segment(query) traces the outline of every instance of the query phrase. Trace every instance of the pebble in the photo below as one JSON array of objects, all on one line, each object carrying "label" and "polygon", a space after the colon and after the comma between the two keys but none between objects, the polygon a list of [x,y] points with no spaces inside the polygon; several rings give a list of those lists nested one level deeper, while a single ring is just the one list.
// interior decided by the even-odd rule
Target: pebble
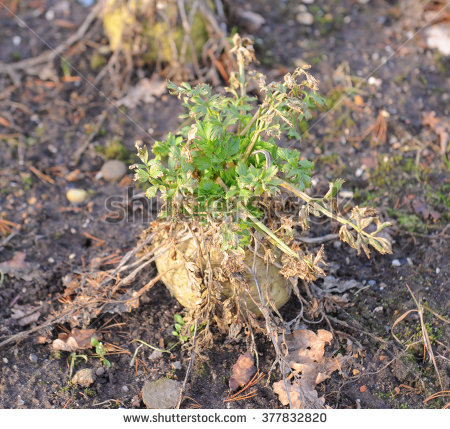
[{"label": "pebble", "polygon": [[66,194],[67,199],[72,203],[75,204],[79,204],[85,201],[88,195],[88,194],[85,190],[81,189],[73,188],[74,189],[69,189]]},{"label": "pebble", "polygon": [[2,359],[2,360],[4,364],[8,364],[8,362],[9,362],[7,358],[6,357]]},{"label": "pebble", "polygon": [[46,20],[50,21],[54,19],[55,17],[55,13],[53,9],[50,9],[46,12],[45,16]]},{"label": "pebble", "polygon": [[172,366],[175,368],[173,369],[180,370],[182,369],[182,366],[180,362],[178,361],[176,361],[172,363]]},{"label": "pebble", "polygon": [[30,354],[29,356],[29,360],[34,363],[37,363],[38,361],[38,357],[34,354]]},{"label": "pebble", "polygon": [[365,171],[361,168],[358,168],[355,173],[355,176],[359,178],[359,177],[363,176],[364,172]]},{"label": "pebble", "polygon": [[127,171],[127,167],[122,161],[116,160],[110,160],[105,162],[102,167],[100,171],[101,175],[105,180],[110,181],[117,181],[121,179],[125,175]]},{"label": "pebble", "polygon": [[399,260],[397,259],[393,259],[392,262],[392,266],[397,267],[401,266],[401,264]]},{"label": "pebble", "polygon": [[311,13],[307,12],[305,12],[297,14],[296,18],[297,22],[303,25],[307,25],[309,26],[313,24],[314,22],[314,17]]},{"label": "pebble", "polygon": [[369,280],[368,283],[368,285],[372,287],[375,286],[376,282],[375,280]]},{"label": "pebble", "polygon": [[383,307],[381,306],[376,307],[373,311],[374,313],[378,313],[383,311]]},{"label": "pebble", "polygon": [[129,389],[125,384],[124,386],[122,386],[121,390],[125,393],[126,393],[130,390]]},{"label": "pebble", "polygon": [[372,86],[379,87],[380,87],[382,83],[381,79],[377,78],[373,77],[375,76],[370,76],[368,79],[368,84]]},{"label": "pebble", "polygon": [[48,260],[49,263],[51,264],[55,263],[55,259],[51,257],[49,257]]},{"label": "pebble", "polygon": [[96,376],[100,377],[104,375],[105,371],[104,367],[101,367],[97,368],[95,372]]},{"label": "pebble", "polygon": [[176,406],[181,387],[181,382],[166,378],[163,378],[155,381],[146,381],[142,390],[142,398],[147,408],[154,409],[170,409]]},{"label": "pebble", "polygon": [[95,382],[96,377],[94,372],[93,370],[89,368],[79,370],[72,379],[72,384],[77,384],[83,387],[88,387]]},{"label": "pebble", "polygon": [[17,35],[12,38],[12,42],[14,46],[19,46],[21,42],[21,40],[22,40],[20,36]]},{"label": "pebble", "polygon": [[438,274],[439,274],[441,270],[440,270],[439,266],[438,269],[437,267],[435,271],[437,275]]}]

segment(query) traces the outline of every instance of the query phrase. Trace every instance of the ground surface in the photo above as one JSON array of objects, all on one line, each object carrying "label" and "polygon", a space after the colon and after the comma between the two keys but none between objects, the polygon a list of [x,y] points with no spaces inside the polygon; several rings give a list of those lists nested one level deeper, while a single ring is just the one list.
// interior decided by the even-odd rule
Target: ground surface
[{"label": "ground surface", "polygon": [[[423,24],[406,2],[384,1],[317,0],[308,6],[296,1],[253,1],[240,3],[267,19],[255,36],[260,67],[276,79],[298,64],[309,63],[321,83],[321,93],[327,97],[330,110],[316,116],[302,143],[295,143],[305,157],[316,160],[313,192],[326,192],[329,178],[345,177],[346,204],[374,205],[392,222],[393,256],[375,255],[369,260],[336,241],[325,244],[329,273],[339,281],[356,280],[359,286],[328,299],[326,310],[337,336],[336,349],[353,344],[354,363],[348,374],[335,374],[318,388],[332,408],[399,408],[444,407],[447,397],[423,402],[431,394],[448,388],[447,358],[448,326],[441,317],[446,317],[448,294],[448,213],[450,182],[436,126],[424,125],[423,117],[433,111],[438,121],[449,116],[449,59],[427,48],[421,33],[404,44]],[[99,70],[92,70],[91,57],[103,42],[98,26],[66,53],[83,77],[72,70],[64,81],[60,61],[55,61],[56,81],[18,72],[19,85],[6,74],[0,75],[0,216],[21,226],[17,233],[0,237],[0,262],[10,261],[19,251],[27,255],[13,275],[5,274],[0,279],[0,341],[43,322],[63,305],[57,300],[65,288],[62,280],[67,274],[88,272],[95,258],[116,257],[133,248],[146,223],[126,198],[131,179],[109,184],[95,177],[106,157],[134,162],[134,143],[137,138],[152,143],[145,129],[156,139],[175,127],[180,110],[176,100],[166,94],[136,108],[119,110],[104,96],[110,89],[106,80],[91,86]],[[36,344],[40,332],[0,349],[0,407],[44,408],[78,407],[143,407],[139,395],[144,381],[167,376],[183,380],[190,354],[177,347],[162,356],[145,346],[138,350],[139,365],[129,365],[138,339],[160,347],[172,343],[173,315],[184,310],[159,283],[132,313],[101,315],[88,326],[102,332],[104,341],[120,346],[121,353],[107,356],[112,364],[88,389],[69,384],[69,353],[54,356],[48,343]],[[0,13],[0,61],[8,63],[35,56],[48,49],[36,34],[53,47],[65,40],[84,19],[89,11],[77,2],[35,1],[8,3],[35,33],[20,26],[4,9]],[[225,404],[231,367],[248,346],[243,335],[232,341],[217,335],[215,346],[198,357],[186,394],[205,408],[276,408],[281,406],[266,379],[259,384],[256,398]],[[424,358],[422,345],[408,349],[396,342],[391,332],[394,323],[406,310],[417,309],[406,284],[420,303],[435,311],[423,314],[443,383],[440,387],[433,364]],[[395,333],[404,343],[421,340],[418,314],[412,314],[396,327]],[[117,222],[108,221],[107,197],[121,196],[127,209],[125,218]],[[257,337],[261,371],[267,375],[274,355],[269,340]],[[40,318],[22,327],[13,316],[13,307],[36,306]],[[69,187],[85,188],[89,194],[87,204],[71,206],[65,196]],[[315,236],[336,232],[336,224],[316,222],[309,234]],[[75,368],[101,368],[101,362],[88,351],[88,362],[78,358]],[[294,17],[305,8],[315,17],[313,26],[301,26]],[[298,313],[297,303],[293,298],[281,311],[288,321]],[[143,284],[156,274],[151,267],[135,281]],[[47,334],[53,340],[64,327],[57,326]],[[308,329],[328,328],[325,322],[307,325]],[[86,149],[74,161],[74,153],[89,140]],[[47,12],[53,7],[56,11],[51,24]],[[73,182],[66,175],[79,169]],[[181,406],[188,407],[194,402],[187,398]],[[375,80],[366,82],[374,69]],[[106,258],[102,268],[111,268]]]}]

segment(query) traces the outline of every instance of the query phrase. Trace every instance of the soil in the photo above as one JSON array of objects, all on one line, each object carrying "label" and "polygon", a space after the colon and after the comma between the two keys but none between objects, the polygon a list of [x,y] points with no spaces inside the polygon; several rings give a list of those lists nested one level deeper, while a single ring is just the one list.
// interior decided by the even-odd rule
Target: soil
[{"label": "soil", "polygon": [[[338,241],[325,242],[327,272],[339,282],[355,279],[360,287],[328,296],[323,302],[336,338],[329,350],[353,354],[351,370],[335,374],[317,388],[331,408],[442,408],[449,398],[425,399],[434,393],[448,389],[448,306],[448,195],[450,187],[447,162],[440,145],[439,130],[423,123],[424,117],[433,111],[443,127],[449,115],[450,60],[425,46],[422,15],[411,9],[408,1],[317,0],[307,5],[291,0],[277,2],[265,1],[234,2],[265,17],[266,22],[254,35],[259,67],[275,79],[302,63],[311,64],[330,109],[315,116],[302,142],[285,142],[300,149],[303,156],[316,162],[312,193],[325,193],[330,179],[345,178],[342,208],[347,211],[354,204],[375,206],[393,225],[388,232],[394,241],[392,255],[373,254],[369,260]],[[165,94],[135,108],[120,108],[110,99],[108,77],[91,86],[100,70],[92,68],[91,58],[104,41],[99,23],[64,54],[76,66],[65,79],[59,59],[53,63],[57,79],[49,80],[29,72],[0,75],[0,217],[20,226],[0,237],[0,262],[9,261],[21,251],[27,256],[16,272],[0,276],[0,342],[41,324],[64,306],[60,298],[66,288],[62,280],[69,274],[89,272],[104,257],[103,268],[111,268],[123,254],[135,246],[139,236],[152,220],[143,218],[139,205],[131,203],[128,192],[140,193],[128,175],[118,183],[106,182],[96,176],[106,158],[135,162],[134,142],[139,139],[149,144],[177,127],[181,110],[177,99]],[[112,366],[106,369],[91,350],[80,351],[88,359],[77,358],[74,371],[90,367],[100,375],[88,389],[73,385],[69,377],[70,353],[53,353],[49,343],[69,326],[62,325],[40,330],[0,349],[0,408],[145,408],[139,396],[144,382],[168,376],[183,381],[191,354],[178,346],[163,355],[143,345],[130,365],[139,340],[158,347],[168,347],[176,341],[172,334],[175,314],[183,314],[183,309],[159,282],[132,312],[99,315],[88,325],[101,333],[103,342],[117,345],[116,353],[106,355]],[[232,366],[250,344],[244,333],[233,340],[215,332],[214,345],[197,356],[181,408],[199,405],[204,408],[282,408],[270,385],[281,377],[278,369],[270,372],[275,353],[269,340],[261,334],[256,337],[260,370],[266,375],[253,398],[225,403]],[[35,0],[9,3],[27,27],[23,26],[4,9],[0,10],[0,62],[9,63],[38,55],[69,38],[90,11],[77,2]],[[417,309],[413,296],[425,308],[424,317],[441,380],[421,344],[407,345],[421,340],[421,326],[417,312],[394,324],[406,311]],[[34,306],[40,318],[22,326],[13,316],[13,309]],[[337,232],[337,223],[319,221],[305,234],[313,237]],[[86,204],[74,205],[67,201],[66,192],[71,186],[89,191]],[[112,220],[106,201],[114,195],[123,206],[118,218]],[[281,311],[286,321],[298,315],[299,303],[294,298]],[[313,26],[300,25],[294,17],[306,8],[314,17]],[[151,266],[134,281],[141,286],[155,276],[156,268]],[[330,329],[328,324],[317,316],[307,329]],[[154,70],[141,70],[133,78],[150,77]],[[48,21],[50,9],[56,10],[52,24]],[[79,169],[74,182],[66,175]],[[86,144],[78,159],[73,159],[78,149]]]}]

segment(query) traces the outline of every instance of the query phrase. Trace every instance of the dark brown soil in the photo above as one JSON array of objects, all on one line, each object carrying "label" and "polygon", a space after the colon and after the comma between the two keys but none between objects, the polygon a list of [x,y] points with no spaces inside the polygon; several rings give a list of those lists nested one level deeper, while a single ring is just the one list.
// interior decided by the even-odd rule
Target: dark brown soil
[{"label": "dark brown soil", "polygon": [[[339,280],[355,279],[362,285],[328,301],[326,311],[337,338],[334,348],[345,352],[351,341],[354,360],[348,374],[337,374],[317,387],[331,408],[442,408],[449,399],[440,397],[423,403],[429,395],[448,388],[448,326],[441,317],[448,317],[448,194],[450,188],[448,170],[435,130],[423,124],[423,116],[434,110],[436,118],[449,118],[449,59],[427,48],[421,30],[406,44],[407,38],[422,27],[421,15],[405,9],[409,2],[375,0],[368,3],[353,0],[317,0],[306,8],[315,16],[313,26],[301,26],[295,19],[301,1],[241,1],[240,5],[266,17],[266,24],[254,35],[260,67],[275,79],[296,66],[307,62],[321,82],[321,93],[327,97],[330,109],[315,116],[303,142],[294,142],[306,158],[317,161],[312,192],[325,193],[330,179],[345,177],[344,189],[354,194],[347,204],[373,205],[392,221],[393,256],[372,255],[370,260],[337,241],[325,244],[329,273]],[[177,126],[180,107],[176,99],[167,95],[133,109],[118,109],[110,99],[108,79],[91,86],[98,72],[89,67],[92,56],[102,38],[100,25],[96,25],[81,42],[64,54],[78,70],[70,75],[83,77],[63,82],[60,60],[54,62],[58,81],[46,80],[28,73],[15,73],[20,85],[7,74],[0,74],[0,217],[20,225],[17,234],[0,237],[0,262],[9,261],[18,252],[26,253],[26,273],[0,277],[0,342],[45,321],[63,305],[58,299],[64,290],[62,278],[68,274],[89,272],[93,258],[122,255],[135,246],[140,233],[152,219],[143,219],[141,210],[127,200],[131,179],[111,184],[95,178],[105,158],[120,158],[129,164],[134,161],[134,143],[138,138],[151,145],[151,138],[159,139]],[[40,334],[54,340],[64,327],[41,331],[0,350],[0,408],[39,408],[144,407],[139,396],[144,381],[169,376],[183,381],[191,354],[176,347],[171,352],[157,356],[145,345],[138,350],[138,365],[129,365],[139,340],[159,347],[173,344],[173,315],[184,310],[159,283],[131,313],[103,314],[89,325],[102,333],[103,340],[123,348],[123,353],[107,355],[112,364],[89,389],[78,388],[69,383],[69,353],[53,354],[48,343],[36,344]],[[282,408],[270,385],[281,377],[277,369],[259,384],[256,398],[225,404],[231,367],[249,345],[243,334],[233,341],[216,333],[214,347],[199,352],[186,393],[204,408]],[[9,63],[40,54],[48,48],[37,35],[52,47],[64,42],[90,11],[75,1],[69,2],[70,14],[57,16],[50,26],[45,12],[63,2],[36,0],[19,2],[15,13],[33,30],[23,27],[4,10],[0,10],[0,62]],[[442,381],[440,386],[432,362],[423,356],[422,346],[408,349],[396,341],[391,332],[394,323],[404,312],[416,308],[407,285],[420,303],[429,307],[439,316],[425,310],[425,320]],[[405,343],[420,340],[420,321],[413,313],[395,328],[396,335]],[[261,372],[268,374],[275,355],[269,340],[260,334],[257,338]],[[40,319],[23,327],[12,316],[13,306],[37,306]],[[124,219],[114,222],[108,217],[107,198],[118,195],[124,202]],[[66,199],[66,190],[75,186],[89,191],[87,204],[73,207]],[[381,115],[387,127],[387,138],[373,139],[366,131]],[[337,224],[317,221],[308,234],[318,236],[336,232]],[[100,360],[87,351],[88,361],[77,359],[75,369],[102,367]],[[281,311],[287,321],[295,317],[299,308],[294,297]],[[143,285],[156,274],[154,267],[140,275],[136,281]],[[68,182],[66,174],[77,169],[81,171],[76,182]],[[307,325],[307,329],[329,328],[324,321]],[[73,155],[90,138],[90,142],[77,161]],[[194,401],[185,398],[181,407],[191,407]],[[375,71],[376,86],[366,80]],[[15,35],[22,39],[17,46],[12,42]],[[143,75],[151,76],[152,70],[140,70]],[[105,241],[100,244],[85,233]]]}]

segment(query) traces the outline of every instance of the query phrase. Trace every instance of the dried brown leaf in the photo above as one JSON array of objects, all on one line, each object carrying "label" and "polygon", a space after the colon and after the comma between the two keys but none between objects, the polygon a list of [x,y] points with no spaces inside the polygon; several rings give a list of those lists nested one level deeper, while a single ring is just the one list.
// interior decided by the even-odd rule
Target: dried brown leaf
[{"label": "dried brown leaf", "polygon": [[294,371],[295,380],[287,382],[287,389],[284,381],[282,380],[273,384],[274,391],[279,395],[280,402],[284,405],[289,405],[288,391],[293,408],[324,408],[325,401],[324,398],[319,398],[315,386],[330,377],[331,373],[339,369],[345,358],[340,355],[334,358],[324,357],[325,349],[325,345],[331,343],[333,336],[328,330],[318,330],[317,334],[309,330],[301,329],[287,335],[285,340],[288,351],[287,360]]},{"label": "dried brown leaf", "polygon": [[96,329],[83,329],[73,328],[70,335],[66,333],[61,333],[58,335],[58,339],[54,340],[52,344],[52,348],[56,350],[66,351],[71,352],[82,349],[87,349],[92,347],[91,342],[91,338],[95,336]]},{"label": "dried brown leaf", "polygon": [[245,386],[251,379],[256,372],[256,368],[254,365],[254,360],[250,352],[246,352],[246,353],[240,356],[237,361],[232,368],[232,376],[230,377],[229,384],[231,390],[233,391],[240,387]]}]

